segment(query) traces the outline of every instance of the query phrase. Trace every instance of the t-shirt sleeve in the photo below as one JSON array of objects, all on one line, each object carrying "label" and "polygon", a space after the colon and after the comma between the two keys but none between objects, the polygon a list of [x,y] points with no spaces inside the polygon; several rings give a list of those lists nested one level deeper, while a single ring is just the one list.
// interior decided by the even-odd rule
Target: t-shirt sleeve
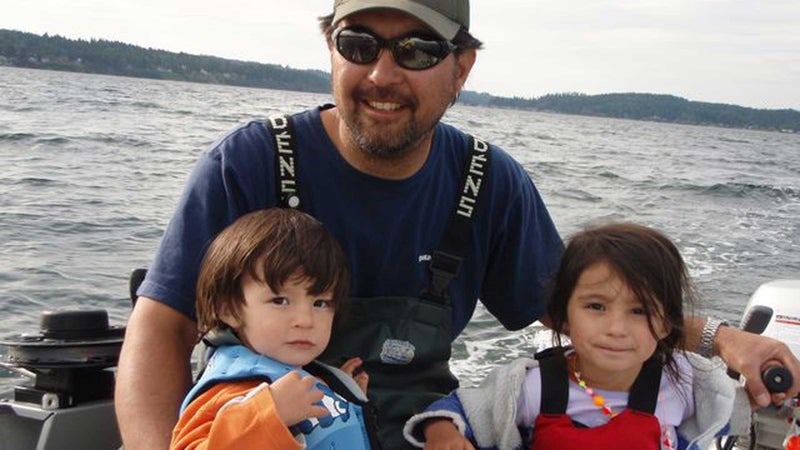
[{"label": "t-shirt sleeve", "polygon": [[260,449],[269,450],[290,450],[302,448],[279,417],[267,383],[255,381],[216,385],[196,398],[183,413],[173,431],[170,450],[204,450],[208,449],[221,450],[229,449],[234,450]]},{"label": "t-shirt sleeve", "polygon": [[514,330],[521,329],[543,316],[546,309],[546,287],[557,268],[563,249],[563,244],[544,202],[530,177],[523,168],[504,152],[500,150],[494,154],[492,176],[497,178],[492,183],[492,194],[488,201],[494,230],[486,273],[480,299],[487,308],[507,329]]},{"label": "t-shirt sleeve", "polygon": [[144,281],[138,290],[138,295],[153,298],[175,309],[194,320],[195,316],[194,304],[197,278],[202,259],[209,244],[222,229],[243,214],[265,206],[267,188],[263,175],[271,170],[266,155],[266,132],[259,133],[259,123],[252,122],[235,130],[213,145],[211,149],[199,158],[189,177],[160,243],[153,262]]}]

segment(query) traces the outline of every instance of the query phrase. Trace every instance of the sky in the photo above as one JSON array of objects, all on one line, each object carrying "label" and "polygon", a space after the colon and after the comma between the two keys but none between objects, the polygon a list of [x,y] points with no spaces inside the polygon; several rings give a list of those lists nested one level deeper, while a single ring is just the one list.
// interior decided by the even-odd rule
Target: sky
[{"label": "sky", "polygon": [[[537,97],[552,93],[578,92],[588,94],[623,92],[670,94],[691,100],[771,109],[788,108],[800,110],[800,0],[471,0],[471,32],[484,43],[465,89],[502,96]],[[317,27],[316,17],[332,12],[333,0],[0,0],[0,28],[59,35],[74,39],[105,39],[165,50],[284,65],[295,68],[329,70],[329,54]]]}]

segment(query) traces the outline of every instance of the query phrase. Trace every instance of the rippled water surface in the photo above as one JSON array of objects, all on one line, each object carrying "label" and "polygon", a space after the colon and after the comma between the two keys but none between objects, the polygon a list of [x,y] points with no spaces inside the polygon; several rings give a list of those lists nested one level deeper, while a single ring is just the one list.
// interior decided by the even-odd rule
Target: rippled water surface
[{"label": "rippled water surface", "polygon": [[[0,68],[0,335],[16,334],[37,329],[41,310],[76,305],[107,308],[114,324],[124,323],[130,311],[126,279],[131,269],[148,265],[189,171],[198,156],[211,142],[240,121],[277,112],[296,112],[331,100],[323,95],[8,68]],[[534,178],[564,238],[595,219],[633,220],[660,228],[675,239],[687,260],[702,297],[697,313],[712,313],[737,323],[746,301],[759,284],[776,278],[800,278],[800,135],[456,106],[447,113],[445,120],[508,149]],[[496,363],[533,351],[544,342],[537,326],[518,332],[505,332],[486,311],[479,308],[469,327],[454,346],[454,368],[466,385],[478,380]],[[14,383],[14,376],[0,369],[0,391]]]}]

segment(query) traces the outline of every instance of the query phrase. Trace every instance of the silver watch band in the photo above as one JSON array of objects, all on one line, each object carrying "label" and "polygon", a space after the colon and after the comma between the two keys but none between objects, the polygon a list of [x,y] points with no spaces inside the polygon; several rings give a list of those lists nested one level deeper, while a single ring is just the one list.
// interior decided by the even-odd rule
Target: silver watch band
[{"label": "silver watch band", "polygon": [[713,346],[714,340],[718,331],[721,326],[730,326],[727,322],[714,318],[708,317],[702,330],[698,349],[698,353],[703,357],[710,358],[714,356],[714,351]]}]

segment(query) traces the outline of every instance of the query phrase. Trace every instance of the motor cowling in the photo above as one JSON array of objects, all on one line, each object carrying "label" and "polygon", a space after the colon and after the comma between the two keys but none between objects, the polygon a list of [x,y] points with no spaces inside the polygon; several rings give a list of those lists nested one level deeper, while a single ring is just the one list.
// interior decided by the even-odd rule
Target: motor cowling
[{"label": "motor cowling", "polygon": [[5,351],[1,361],[3,366],[34,375],[34,386],[15,386],[14,401],[36,404],[48,410],[70,407],[84,402],[113,398],[114,374],[108,368],[116,366],[124,337],[125,328],[121,326],[109,326],[107,311],[97,310],[47,311],[41,314],[39,332],[9,336],[0,340],[0,345]]}]

